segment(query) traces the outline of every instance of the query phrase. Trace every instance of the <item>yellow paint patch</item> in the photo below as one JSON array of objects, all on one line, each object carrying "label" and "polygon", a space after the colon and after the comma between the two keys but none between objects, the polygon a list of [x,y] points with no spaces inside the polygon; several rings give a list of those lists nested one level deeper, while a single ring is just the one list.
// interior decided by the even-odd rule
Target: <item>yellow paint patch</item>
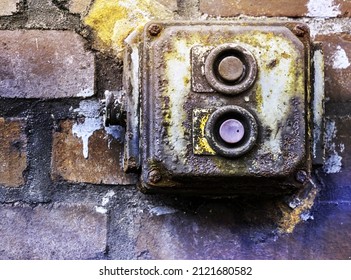
[{"label": "yellow paint patch", "polygon": [[173,13],[156,1],[146,0],[96,0],[92,6],[88,14],[83,21],[87,26],[91,27],[94,33],[94,47],[102,52],[113,51],[116,55],[120,57],[124,47],[124,40],[134,31],[138,31],[142,30],[145,24],[152,19],[170,19]]},{"label": "yellow paint patch", "polygon": [[199,123],[199,134],[194,144],[194,154],[204,154],[215,155],[215,151],[211,148],[205,136],[205,130],[206,124],[209,118],[210,114],[209,112],[204,112],[199,114],[201,115],[199,116],[194,117],[199,119],[194,121]]},{"label": "yellow paint patch", "polygon": [[292,210],[286,206],[282,206],[280,207],[282,211],[283,215],[279,223],[279,231],[282,233],[292,233],[294,230],[297,224],[301,222],[302,218],[301,219],[301,215],[305,213],[311,209],[314,203],[316,197],[318,193],[318,189],[315,185],[313,187],[305,198],[300,200],[298,206],[297,206]]},{"label": "yellow paint patch", "polygon": [[262,108],[263,100],[262,93],[262,89],[261,85],[257,85],[256,93],[255,94],[255,98],[257,103],[256,107],[258,112],[261,113],[262,113]]}]

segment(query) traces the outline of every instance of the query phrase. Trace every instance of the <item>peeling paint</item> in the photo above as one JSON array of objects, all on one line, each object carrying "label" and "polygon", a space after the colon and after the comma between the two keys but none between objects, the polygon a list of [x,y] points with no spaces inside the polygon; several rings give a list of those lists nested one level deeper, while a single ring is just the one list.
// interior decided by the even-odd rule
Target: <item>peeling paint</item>
[{"label": "peeling paint", "polygon": [[301,213],[301,214],[300,216],[302,221],[314,220],[314,218],[308,210],[307,212]]},{"label": "peeling paint", "polygon": [[332,63],[332,67],[335,69],[345,69],[349,67],[350,65],[350,63],[347,55],[345,51],[341,46],[337,46],[336,52],[334,54],[331,58]]},{"label": "peeling paint", "polygon": [[107,213],[107,209],[103,207],[97,206],[95,206],[95,210],[97,213],[106,214]]},{"label": "peeling paint", "polygon": [[343,144],[339,144],[339,146],[340,152],[344,152],[345,150],[345,145]]},{"label": "peeling paint", "polygon": [[184,155],[184,147],[188,144],[184,138],[181,133],[184,129],[183,124],[186,118],[186,114],[183,108],[183,100],[184,96],[186,96],[190,89],[190,84],[188,79],[190,70],[190,62],[189,49],[185,41],[179,41],[174,44],[176,44],[175,48],[177,51],[177,56],[165,56],[166,66],[167,71],[166,75],[169,77],[168,82],[167,95],[172,97],[172,101],[170,104],[170,110],[172,113],[172,119],[178,121],[172,121],[170,124],[170,137],[171,141],[174,145],[174,152],[179,155]]},{"label": "peeling paint", "polygon": [[324,17],[322,18],[336,17],[341,14],[340,8],[340,4],[336,5],[335,4],[333,0],[310,0],[307,5],[308,11],[307,16],[314,17]]},{"label": "peeling paint", "polygon": [[77,113],[79,117],[80,116],[83,116],[89,118],[95,118],[99,116],[100,106],[101,106],[99,102],[94,101],[90,100],[84,100],[79,103],[79,108],[74,109],[73,112]]},{"label": "peeling paint", "polygon": [[338,153],[334,150],[333,150],[326,159],[326,161],[324,167],[324,171],[329,174],[335,173],[339,173],[341,171],[342,163],[342,157],[338,155]]},{"label": "peeling paint", "polygon": [[323,141],[322,136],[324,109],[325,88],[324,85],[324,61],[323,52],[320,50],[316,50],[313,57],[314,71],[314,84],[313,107],[313,121],[314,125],[313,130],[313,156],[317,161],[318,156],[324,156],[319,154]]},{"label": "peeling paint", "polygon": [[323,18],[316,18],[312,19],[309,19],[305,22],[309,25],[311,37],[314,38],[318,35],[324,35],[336,33],[349,32],[350,30],[350,25],[348,19],[338,19],[338,21],[332,20],[327,20]]},{"label": "peeling paint", "polygon": [[296,82],[294,75],[285,75],[281,73],[293,73],[294,69],[297,69],[302,64],[291,57],[298,57],[298,54],[291,44],[284,40],[279,40],[275,39],[270,45],[269,53],[267,53],[267,60],[271,60],[275,59],[276,55],[282,53],[282,50],[291,55],[287,60],[282,56],[277,66],[272,69],[265,71],[261,71],[261,75],[260,79],[261,91],[265,94],[261,94],[261,104],[259,112],[263,115],[260,119],[264,121],[264,125],[271,128],[272,133],[269,142],[272,154],[278,156],[281,152],[281,131],[276,123],[285,119],[289,109],[287,106],[282,106],[282,104],[289,104],[291,96],[289,94],[289,88],[296,83],[296,87],[303,90],[304,82],[300,75]]},{"label": "peeling paint", "polygon": [[86,88],[88,89],[82,89],[77,95],[77,97],[89,97],[94,95],[94,89],[90,88]]},{"label": "peeling paint", "polygon": [[123,140],[124,128],[120,126],[111,126],[109,127],[104,127],[105,130],[107,134],[111,136],[116,140],[121,143],[123,143]]},{"label": "peeling paint", "polygon": [[102,214],[106,214],[108,210],[104,207],[110,202],[110,200],[115,194],[116,193],[112,190],[109,190],[103,197],[101,201],[101,206],[95,206],[95,211]]},{"label": "peeling paint", "polygon": [[102,199],[101,205],[104,206],[106,206],[109,202],[111,198],[115,195],[115,192],[113,190],[109,190],[104,196]]},{"label": "peeling paint", "polygon": [[[341,171],[342,165],[342,158],[338,153],[336,149],[337,148],[335,142],[334,144],[334,140],[336,137],[337,127],[336,129],[335,121],[328,119],[326,121],[325,142],[326,156],[326,160],[324,166],[324,171],[329,174],[334,173],[338,173]],[[340,152],[344,150],[343,145],[344,144],[340,144],[339,149]]]},{"label": "peeling paint", "polygon": [[179,211],[175,209],[167,206],[157,206],[159,207],[155,207],[150,210],[150,214],[153,216],[161,216],[166,215],[173,214]]},{"label": "peeling paint", "polygon": [[141,30],[146,23],[152,19],[168,19],[172,18],[173,13],[165,7],[156,1],[146,0],[96,0],[92,6],[88,14],[84,19],[84,23],[93,29],[95,36],[95,47],[101,51],[107,51],[112,50],[120,57],[124,47],[124,40],[135,30]]}]

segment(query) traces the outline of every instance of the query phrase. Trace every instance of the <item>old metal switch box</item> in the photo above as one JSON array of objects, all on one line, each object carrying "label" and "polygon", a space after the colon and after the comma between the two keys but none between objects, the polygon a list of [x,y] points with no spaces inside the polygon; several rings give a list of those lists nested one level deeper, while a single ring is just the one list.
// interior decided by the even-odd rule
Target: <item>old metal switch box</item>
[{"label": "old metal switch box", "polygon": [[[151,22],[145,27],[142,40],[142,46],[138,51],[140,98],[140,122],[141,186],[142,190],[197,192],[208,194],[254,193],[276,193],[282,190],[294,190],[300,188],[302,184],[301,176],[310,174],[312,166],[312,140],[313,120],[311,75],[313,75],[311,63],[312,46],[307,27],[298,23],[269,23],[271,24],[220,22]],[[137,55],[135,49],[129,56]]]}]

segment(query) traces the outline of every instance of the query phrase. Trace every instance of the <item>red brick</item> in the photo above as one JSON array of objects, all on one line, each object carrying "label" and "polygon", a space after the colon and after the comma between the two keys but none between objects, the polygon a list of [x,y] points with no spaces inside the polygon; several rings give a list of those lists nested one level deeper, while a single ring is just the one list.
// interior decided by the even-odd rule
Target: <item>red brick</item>
[{"label": "red brick", "polygon": [[0,185],[4,185],[8,187],[18,187],[24,184],[23,172],[24,172],[27,166],[26,142],[26,138],[24,132],[24,121],[19,119],[8,119],[0,118]]},{"label": "red brick", "polygon": [[330,102],[340,102],[351,101],[351,38],[350,34],[340,33],[336,33],[334,34],[316,36],[316,40],[323,42],[323,48],[325,59],[325,76],[326,96]]},{"label": "red brick", "polygon": [[84,40],[76,33],[69,31],[16,30],[14,31],[7,30],[5,31],[0,31],[0,97],[41,98],[49,99],[56,98],[84,96],[92,96],[94,93],[94,56],[90,51],[86,51],[84,45]]},{"label": "red brick", "polygon": [[71,120],[65,120],[60,123],[60,131],[54,133],[52,157],[52,175],[53,179],[57,180],[61,179],[72,182],[81,182],[97,184],[107,184],[126,185],[135,183],[135,177],[131,175],[126,175],[123,171],[120,158],[122,154],[123,145],[106,132],[103,128],[99,128],[88,138],[88,158],[85,158],[83,152],[83,144],[82,139],[74,135],[73,126],[75,122]]},{"label": "red brick", "polygon": [[289,16],[294,17],[301,16],[307,13],[306,0],[298,0],[294,1],[286,0],[262,0],[256,1],[240,0],[236,1],[232,0],[200,0],[200,8],[201,12],[211,15],[228,17],[229,16],[237,16],[241,14],[253,16]]},{"label": "red brick", "polygon": [[273,17],[277,16],[298,17],[306,16],[317,17],[338,17],[342,16],[347,17],[351,16],[351,3],[347,0],[322,1],[318,2],[318,0],[298,0],[294,1],[286,0],[260,0],[256,1],[244,0],[200,0],[200,8],[201,12],[210,15],[228,17],[242,15],[240,14],[251,16],[266,16]]},{"label": "red brick", "polygon": [[338,0],[334,2],[338,3],[340,5],[341,15],[339,16],[346,17],[351,17],[351,1],[349,0]]}]

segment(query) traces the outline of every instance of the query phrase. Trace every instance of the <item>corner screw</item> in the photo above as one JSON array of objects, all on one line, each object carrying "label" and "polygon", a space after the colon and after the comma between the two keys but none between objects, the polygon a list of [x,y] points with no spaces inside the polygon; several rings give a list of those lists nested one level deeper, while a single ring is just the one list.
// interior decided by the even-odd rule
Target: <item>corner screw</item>
[{"label": "corner screw", "polygon": [[306,26],[304,25],[296,25],[293,30],[295,35],[299,37],[303,37],[308,31]]},{"label": "corner screw", "polygon": [[157,169],[154,169],[150,171],[148,175],[148,178],[150,182],[155,184],[161,181],[162,177],[160,173]]},{"label": "corner screw", "polygon": [[162,28],[159,24],[152,24],[148,27],[148,31],[151,36],[156,36],[161,32]]},{"label": "corner screw", "polygon": [[299,170],[299,172],[298,170],[295,177],[297,181],[301,183],[305,183],[307,180],[308,176],[307,172],[303,170]]}]

